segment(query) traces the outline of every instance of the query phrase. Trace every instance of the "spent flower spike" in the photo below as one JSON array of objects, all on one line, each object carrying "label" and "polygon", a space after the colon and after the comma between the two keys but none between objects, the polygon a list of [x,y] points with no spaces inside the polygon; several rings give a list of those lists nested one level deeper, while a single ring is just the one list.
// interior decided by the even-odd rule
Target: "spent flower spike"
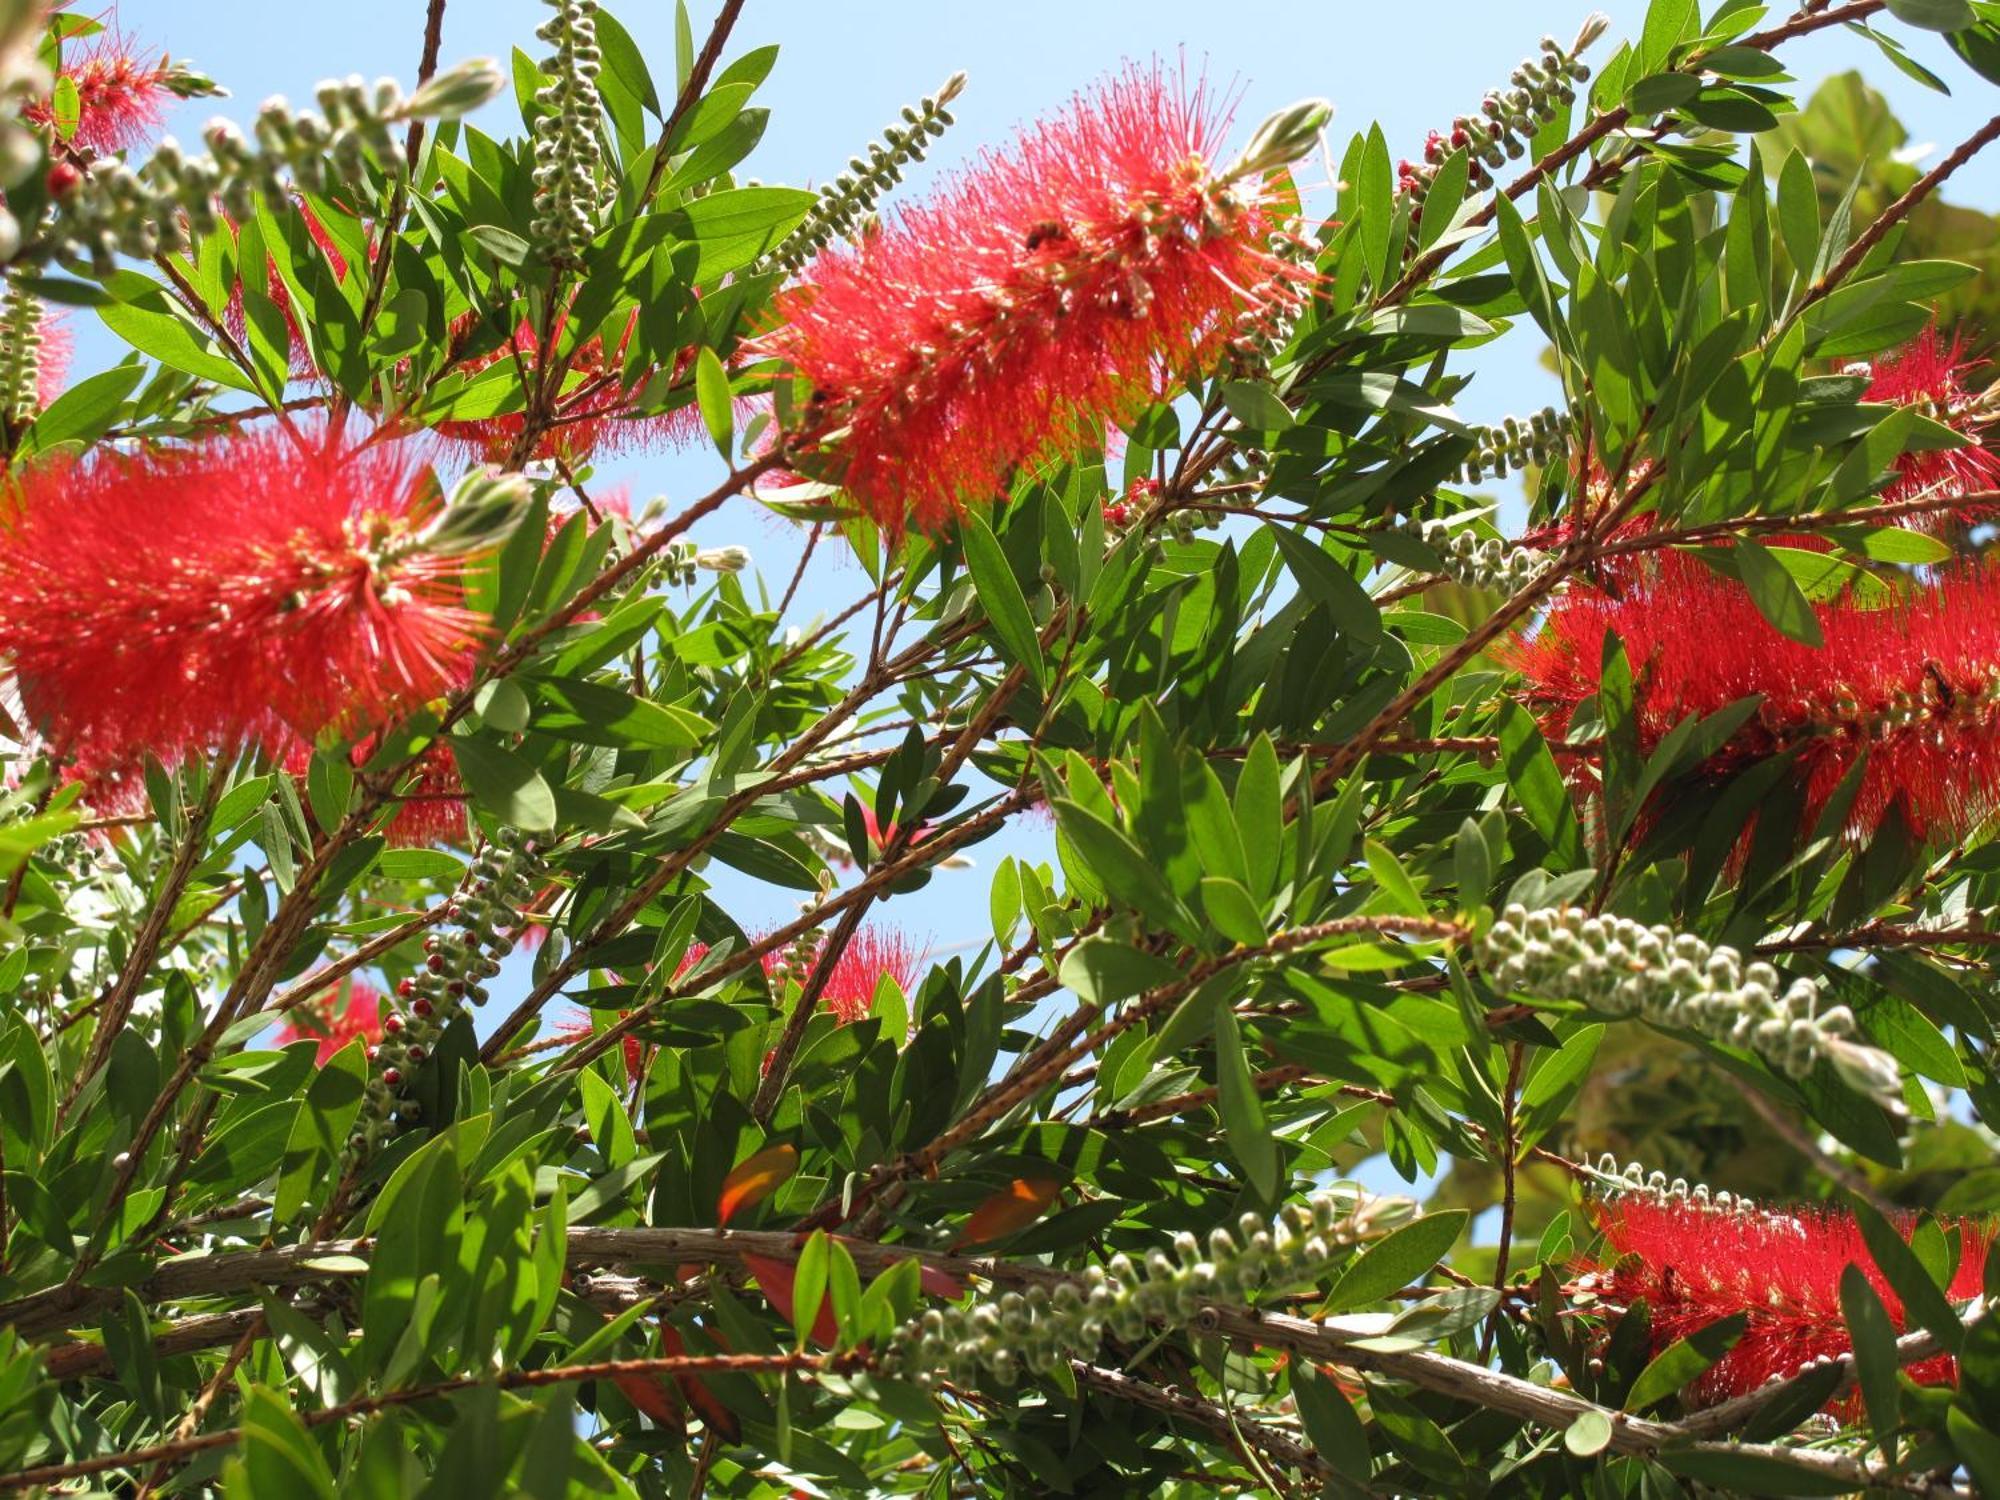
[{"label": "spent flower spike", "polygon": [[1245,320],[1277,320],[1304,301],[1312,273],[1268,246],[1283,211],[1276,186],[1263,178],[1231,177],[1213,167],[1226,119],[1206,88],[1186,88],[1157,69],[1127,71],[1021,137],[1009,154],[989,154],[932,202],[907,211],[853,248],[828,248],[777,301],[776,327],[757,341],[756,353],[784,358],[812,387],[806,420],[822,435],[841,434],[835,477],[891,529],[937,526],[967,504],[1003,497],[1015,470],[1132,414],[1165,392],[1179,375],[1215,366],[1241,337]]}]

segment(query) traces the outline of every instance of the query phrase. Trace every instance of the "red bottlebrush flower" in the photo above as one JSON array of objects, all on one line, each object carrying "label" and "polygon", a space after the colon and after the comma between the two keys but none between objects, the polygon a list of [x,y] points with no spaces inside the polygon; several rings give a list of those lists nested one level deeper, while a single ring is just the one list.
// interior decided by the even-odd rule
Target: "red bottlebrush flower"
[{"label": "red bottlebrush flower", "polygon": [[1087,441],[1166,393],[1184,371],[1211,368],[1246,324],[1268,323],[1301,304],[1311,274],[1269,248],[1281,212],[1276,194],[1257,180],[1224,180],[1214,167],[1227,117],[1200,86],[1190,95],[1156,70],[1127,72],[1020,137],[1010,154],[989,154],[933,203],[913,209],[858,246],[829,249],[776,301],[776,327],[757,342],[758,352],[784,357],[811,383],[816,425],[847,430],[840,478],[850,493],[889,528],[939,524],[966,501],[999,498],[1013,469],[1064,446]]},{"label": "red bottlebrush flower", "polygon": [[[1632,1195],[1597,1207],[1606,1244],[1603,1261],[1589,1267],[1592,1288],[1616,1314],[1642,1298],[1649,1305],[1652,1354],[1725,1316],[1742,1312],[1749,1322],[1735,1346],[1691,1385],[1687,1397],[1700,1406],[1749,1393],[1774,1377],[1790,1377],[1816,1360],[1847,1354],[1851,1348],[1839,1298],[1840,1276],[1851,1263],[1864,1271],[1899,1333],[1906,1328],[1901,1303],[1875,1266],[1854,1217],[1845,1211],[1808,1209],[1786,1212],[1713,1208],[1689,1201]],[[1991,1234],[1980,1226],[1961,1222],[1962,1254],[1947,1295],[1956,1301],[1979,1295]],[[1955,1383],[1957,1366],[1949,1355],[1908,1365],[1906,1373],[1923,1384]]]},{"label": "red bottlebrush flower", "polygon": [[[1898,477],[1883,494],[1891,502],[1927,495],[1955,497],[2000,486],[2000,456],[1982,442],[1983,427],[1970,420],[1971,399],[1961,379],[1977,363],[1964,358],[1962,340],[1955,337],[1947,347],[1934,324],[1895,355],[1873,363],[1864,401],[1916,406],[1970,440],[1963,448],[1907,453],[1897,460]],[[1993,507],[1981,506],[1974,513],[1982,516]]]},{"label": "red bottlebrush flower", "polygon": [[[624,352],[632,330],[630,324],[615,349],[608,349],[602,337],[586,341],[569,361],[553,424],[540,434],[529,458],[579,464],[598,451],[628,448],[657,440],[677,444],[692,441],[704,432],[699,412],[692,404],[659,416],[625,418],[635,393],[622,374]],[[437,432],[461,444],[480,461],[507,461],[525,427],[525,414],[517,412],[486,418],[439,422]],[[518,325],[510,347],[462,360],[458,367],[470,376],[518,356],[522,370],[531,377],[539,370],[540,341],[534,326],[524,318]],[[464,340],[477,322],[470,314],[453,328],[454,340]]]},{"label": "red bottlebrush flower", "polygon": [[915,989],[919,959],[918,951],[903,934],[865,926],[851,939],[835,963],[819,1000],[843,1025],[864,1018],[871,1012],[878,984],[887,975],[907,994]]},{"label": "red bottlebrush flower", "polygon": [[36,400],[38,407],[45,408],[62,394],[74,353],[74,339],[66,316],[58,311],[51,310],[44,313],[39,330],[42,341],[38,354],[36,373]]},{"label": "red bottlebrush flower", "polygon": [[[441,739],[430,742],[394,793],[401,800],[399,810],[382,830],[387,844],[394,848],[427,847],[443,842],[465,844],[469,836],[466,794],[449,744]],[[282,757],[282,768],[289,776],[306,776],[314,750],[311,743],[294,737]],[[374,756],[377,740],[371,734],[352,747],[351,764],[358,769]]]},{"label": "red bottlebrush flower", "polygon": [[[128,42],[110,32],[100,34],[63,61],[58,76],[72,80],[77,90],[80,119],[70,143],[99,154],[109,154],[140,143],[162,124],[169,99],[173,98],[169,60],[164,54],[155,62],[141,62]],[[53,101],[40,99],[24,107],[22,116],[40,127],[53,125]]]},{"label": "red bottlebrush flower", "polygon": [[1750,695],[1762,695],[1762,705],[1708,763],[1716,774],[1791,749],[1806,787],[1805,816],[1812,819],[1864,752],[1868,761],[1847,823],[1850,836],[1863,839],[1894,812],[1918,836],[1964,833],[2000,807],[2000,570],[1960,572],[1889,608],[1864,608],[1846,600],[1814,607],[1825,644],[1817,650],[1783,636],[1765,621],[1743,588],[1691,566],[1664,570],[1652,584],[1632,587],[1619,598],[1577,591],[1558,604],[1532,638],[1515,642],[1504,654],[1526,679],[1526,696],[1552,738],[1563,736],[1578,705],[1598,690],[1604,641],[1613,632],[1621,639],[1633,674],[1636,724],[1642,749],[1649,752],[1683,717],[1707,715]]},{"label": "red bottlebrush flower", "polygon": [[382,1039],[382,996],[365,982],[349,978],[332,991],[323,991],[295,1013],[298,1018],[281,1027],[275,1038],[280,1048],[302,1040],[318,1040],[317,1063],[323,1065],[356,1037],[371,1045]]},{"label": "red bottlebrush flower", "polygon": [[352,733],[463,683],[480,636],[480,621],[460,604],[461,559],[425,552],[419,462],[410,446],[381,443],[343,454],[324,436],[296,444],[278,431],[237,435],[188,449],[98,454],[78,464],[37,467],[0,503],[0,654],[11,661],[29,714],[56,749],[89,767],[116,767],[147,753],[172,761],[185,753],[255,743],[274,748],[329,728]]},{"label": "red bottlebrush flower", "polygon": [[[628,1033],[619,1041],[629,1080],[636,1083],[644,1074],[645,1047],[636,1035]],[[589,1039],[595,1031],[593,1020],[587,1012],[577,1012],[561,1023],[557,1036],[568,1042],[581,1042]],[[620,1011],[619,1016],[622,1020],[630,1012]]]}]

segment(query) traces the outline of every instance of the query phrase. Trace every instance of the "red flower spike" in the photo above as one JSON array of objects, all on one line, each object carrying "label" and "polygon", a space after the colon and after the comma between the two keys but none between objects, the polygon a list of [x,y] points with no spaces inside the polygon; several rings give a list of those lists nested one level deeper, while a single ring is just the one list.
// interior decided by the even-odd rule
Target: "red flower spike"
[{"label": "red flower spike", "polygon": [[920,956],[912,944],[900,933],[865,926],[849,942],[834,965],[819,1000],[843,1025],[866,1017],[872,1011],[877,985],[884,976],[890,977],[907,994],[915,989]]},{"label": "red flower spike", "polygon": [[[1853,1216],[1843,1211],[1807,1209],[1789,1213],[1721,1210],[1690,1202],[1632,1195],[1596,1208],[1606,1242],[1603,1261],[1589,1266],[1595,1292],[1616,1314],[1643,1298],[1650,1309],[1651,1352],[1656,1355],[1675,1341],[1731,1314],[1745,1313],[1748,1323],[1737,1344],[1691,1386],[1688,1396],[1703,1406],[1753,1391],[1774,1377],[1790,1377],[1816,1360],[1844,1355],[1851,1349],[1839,1298],[1840,1275],[1852,1263],[1866,1274],[1899,1334],[1907,1325],[1901,1303],[1875,1266]],[[1979,1294],[1991,1233],[1972,1224],[1961,1223],[1963,1252],[1947,1295],[1957,1301]],[[1922,1384],[1955,1383],[1955,1360],[1942,1356],[1907,1366],[1909,1376]]]},{"label": "red flower spike", "polygon": [[1283,211],[1274,188],[1256,180],[1223,181],[1215,168],[1227,114],[1202,86],[1189,92],[1157,70],[1129,70],[1022,135],[1008,154],[990,153],[930,204],[912,209],[856,246],[829,249],[776,302],[774,327],[755,348],[788,361],[811,383],[817,426],[848,429],[841,482],[886,527],[935,527],[969,502],[1002,497],[1014,467],[1096,436],[1168,392],[1184,372],[1212,368],[1245,325],[1273,321],[1302,303],[1311,274],[1268,248]]},{"label": "red flower spike", "polygon": [[[78,126],[69,144],[102,155],[143,143],[163,122],[168,102],[174,97],[169,81],[168,59],[164,54],[155,62],[141,62],[128,42],[106,31],[66,57],[59,74],[76,84],[79,109]],[[22,111],[24,118],[44,128],[53,124],[52,101],[42,100],[28,104]]]},{"label": "red flower spike", "polygon": [[12,662],[29,715],[57,749],[87,767],[120,767],[149,752],[164,761],[251,743],[277,748],[327,729],[353,733],[463,684],[483,627],[461,604],[461,559],[424,552],[419,460],[411,447],[381,442],[349,455],[321,436],[297,445],[280,431],[220,438],[197,448],[97,454],[77,464],[39,466],[0,503],[0,653]]},{"label": "red flower spike", "polygon": [[316,1062],[322,1066],[357,1037],[371,1044],[380,1041],[383,1034],[381,996],[363,981],[348,978],[331,994],[324,992],[314,1000],[314,1009],[301,1008],[294,1020],[281,1027],[274,1038],[280,1048],[302,1040],[319,1040]]},{"label": "red flower spike", "polygon": [[1765,621],[1744,589],[1691,565],[1666,569],[1617,598],[1579,590],[1562,599],[1532,638],[1517,641],[1503,653],[1526,678],[1526,695],[1552,738],[1562,738],[1578,705],[1598,689],[1604,640],[1614,632],[1622,642],[1633,673],[1636,723],[1642,751],[1650,752],[1683,717],[1707,715],[1747,696],[1762,695],[1762,706],[1706,764],[1721,775],[1790,749],[1806,788],[1805,818],[1812,819],[1865,752],[1866,766],[1848,821],[1847,834],[1863,840],[1894,813],[1918,836],[1958,836],[2000,808],[2000,570],[1982,569],[1949,575],[1935,587],[1889,608],[1865,609],[1848,600],[1814,607],[1825,645],[1816,650],[1784,637]]},{"label": "red flower spike", "polygon": [[[429,847],[439,843],[464,844],[470,833],[465,790],[449,745],[444,740],[434,740],[426,747],[394,793],[401,800],[399,809],[382,830],[388,846],[402,848]],[[306,776],[314,750],[309,742],[294,738],[283,755],[282,768],[289,776]],[[350,753],[351,764],[358,770],[376,753],[377,737],[371,734],[355,745]]]},{"label": "red flower spike", "polygon": [[[290,292],[274,257],[267,256],[265,292],[281,314],[289,334],[289,366],[292,377],[304,379],[316,371],[293,306]],[[310,236],[336,281],[344,281],[348,272],[348,261],[326,226],[306,202],[299,198],[294,204]],[[241,280],[234,286],[224,313],[225,326],[238,343],[248,348],[248,330]],[[374,245],[372,233],[369,237],[371,253]]]},{"label": "red flower spike", "polygon": [[[1965,447],[1907,453],[1896,461],[1898,476],[1883,493],[1883,500],[1893,502],[1930,494],[1951,497],[2000,487],[2000,456],[1982,443],[1983,428],[1970,420],[1971,399],[1961,377],[1978,363],[1964,358],[1961,338],[1945,346],[1934,324],[1893,356],[1874,362],[1864,401],[1916,406],[1970,440]],[[1994,506],[1975,506],[1965,517],[1972,520],[1990,513]]]}]

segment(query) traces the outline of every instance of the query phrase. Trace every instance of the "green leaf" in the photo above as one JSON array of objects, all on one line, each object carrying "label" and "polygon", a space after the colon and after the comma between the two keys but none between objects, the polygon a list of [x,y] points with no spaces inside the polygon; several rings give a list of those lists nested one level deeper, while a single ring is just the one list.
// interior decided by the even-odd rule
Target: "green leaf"
[{"label": "green leaf", "polygon": [[1878,1436],[1894,1431],[1899,1419],[1898,1366],[1895,1329],[1880,1298],[1860,1267],[1851,1263],[1843,1269],[1840,1279],[1840,1303],[1850,1336],[1860,1384],[1871,1425]]},{"label": "green leaf", "polygon": [[1367,1431],[1339,1386],[1306,1360],[1294,1359],[1291,1364],[1293,1392],[1304,1431],[1316,1450],[1344,1477],[1358,1482],[1370,1479],[1373,1467]]},{"label": "green leaf", "polygon": [[168,312],[153,311],[129,301],[103,303],[96,311],[106,326],[126,343],[157,360],[161,365],[229,388],[257,394],[256,382],[227,358],[211,351],[183,318]]},{"label": "green leaf", "polygon": [[1737,573],[1763,617],[1782,634],[1816,650],[1825,644],[1819,621],[1799,584],[1768,548],[1742,537],[1729,551]]},{"label": "green leaf", "polygon": [[539,771],[517,754],[486,739],[467,734],[454,734],[450,742],[454,757],[473,801],[503,823],[529,832],[550,831],[556,826],[556,804],[554,795]]},{"label": "green leaf", "polygon": [[666,228],[677,237],[697,243],[700,251],[693,278],[704,285],[731,271],[740,269],[778,245],[805,216],[817,198],[813,193],[798,189],[778,187],[732,188],[700,198],[664,216]]},{"label": "green leaf", "polygon": [[90,442],[103,434],[115,421],[123,405],[145,378],[145,368],[136,363],[93,374],[60,394],[35,418],[23,446],[41,452],[67,441]]},{"label": "green leaf", "polygon": [[1733,1494],[1761,1496],[1845,1496],[1855,1493],[1850,1482],[1805,1469],[1777,1457],[1713,1447],[1699,1450],[1664,1449],[1655,1460],[1676,1475],[1693,1479]]},{"label": "green leaf", "polygon": [[1582,834],[1568,787],[1531,714],[1510,699],[1502,703],[1497,729],[1508,782],[1531,826],[1549,845],[1558,867],[1573,870],[1585,861]]},{"label": "green leaf", "polygon": [[961,519],[960,532],[966,563],[981,603],[1008,658],[1026,669],[1040,690],[1047,690],[1047,670],[1036,630],[1023,593],[1003,549],[983,518],[970,510]]},{"label": "green leaf", "polygon": [[707,430],[722,457],[727,460],[732,450],[734,433],[734,421],[728,377],[715,350],[703,345],[696,353],[695,382],[700,414]]},{"label": "green leaf", "polygon": [[1199,884],[1203,907],[1211,922],[1232,942],[1248,947],[1262,944],[1268,936],[1266,926],[1246,888],[1236,880],[1225,877],[1204,876]]},{"label": "green leaf", "polygon": [[287,1222],[332,1189],[336,1166],[362,1104],[369,1066],[361,1041],[351,1041],[315,1072],[286,1144],[272,1210],[274,1221]]},{"label": "green leaf", "polygon": [[1426,1277],[1447,1254],[1462,1232],[1470,1216],[1467,1210],[1455,1209],[1426,1215],[1396,1230],[1364,1251],[1333,1286],[1322,1313],[1341,1312],[1386,1298],[1389,1294]]},{"label": "green leaf", "polygon": [[1954,32],[1974,25],[1977,18],[1966,0],[1887,0],[1887,8],[1892,15],[1907,24],[1923,29],[1940,32]]},{"label": "green leaf", "polygon": [[1858,1197],[1852,1204],[1864,1240],[1875,1263],[1910,1317],[1935,1336],[1947,1352],[1956,1351],[1964,1336],[1964,1326],[1953,1310],[1945,1293],[1919,1259],[1909,1242],[1873,1205]]},{"label": "green leaf", "polygon": [[1276,1197],[1279,1167],[1276,1143],[1265,1120],[1262,1104],[1253,1081],[1238,1023],[1233,1010],[1226,1005],[1218,1008],[1214,1024],[1218,1082],[1218,1102],[1228,1144],[1261,1199],[1268,1203]]},{"label": "green leaf", "polygon": [[1289,527],[1274,524],[1268,528],[1306,597],[1325,607],[1338,629],[1364,643],[1373,643],[1382,637],[1382,620],[1378,607],[1352,574],[1319,547]]},{"label": "green leaf", "polygon": [[1628,1392],[1622,1409],[1637,1413],[1683,1389],[1724,1356],[1737,1343],[1748,1323],[1747,1314],[1738,1312],[1719,1319],[1667,1346],[1645,1366]]},{"label": "green leaf", "polygon": [[793,1319],[799,1347],[805,1348],[817,1320],[829,1279],[831,1251],[829,1239],[824,1230],[814,1230],[800,1251],[793,1282]]},{"label": "green leaf", "polygon": [[1247,429],[1260,432],[1285,431],[1296,424],[1296,417],[1280,398],[1266,386],[1258,382],[1239,380],[1221,382],[1219,392],[1225,406],[1233,417]]},{"label": "green leaf", "polygon": [[1176,983],[1185,977],[1182,969],[1168,961],[1097,933],[1082,940],[1065,954],[1058,970],[1059,982],[1086,1003],[1107,1007],[1142,992]]},{"label": "green leaf", "polygon": [[1608,1448],[1614,1433],[1613,1425],[1606,1412],[1594,1407],[1580,1413],[1564,1431],[1564,1445],[1568,1452],[1580,1458],[1592,1457]]},{"label": "green leaf", "polygon": [[1156,867],[1120,829],[1070,799],[1056,798],[1052,804],[1059,827],[1110,894],[1134,907],[1146,918],[1191,940],[1195,936],[1183,910]]}]

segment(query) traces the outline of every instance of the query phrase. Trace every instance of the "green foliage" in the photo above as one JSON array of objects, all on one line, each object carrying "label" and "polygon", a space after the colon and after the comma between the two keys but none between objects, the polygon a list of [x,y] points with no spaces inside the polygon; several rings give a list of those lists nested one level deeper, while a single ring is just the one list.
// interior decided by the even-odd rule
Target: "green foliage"
[{"label": "green foliage", "polygon": [[[334,94],[319,136],[282,109],[203,159],[108,165],[52,199],[87,100],[38,69],[97,23],[0,5],[1,96],[32,171],[8,166],[0,440],[20,473],[123,443],[194,443],[308,397],[355,432],[494,424],[502,451],[440,501],[420,546],[459,562],[483,638],[468,681],[394,722],[333,726],[291,763],[265,745],[79,784],[8,684],[0,868],[0,1483],[247,1496],[950,1494],[1823,1494],[2000,1485],[2000,1332],[1968,1312],[1958,1269],[1986,1240],[1950,1215],[2000,1208],[1990,944],[2000,873],[1987,825],[1956,839],[1846,834],[1857,778],[1810,804],[1788,753],[1717,762],[1763,706],[1749,699],[1641,738],[1650,663],[1613,640],[1595,694],[1560,726],[1523,704],[1504,643],[1620,557],[1667,551],[1742,588],[1778,632],[1817,647],[1830,601],[1886,605],[1972,559],[1980,515],[1883,513],[1898,463],[1979,442],[1990,406],[1869,402],[1856,372],[1933,321],[1993,327],[1995,225],[1896,158],[1907,133],[1856,74],[1794,99],[1784,48],[1845,19],[1856,44],[1922,82],[1951,53],[1954,88],[2000,81],[2000,6],[1983,0],[1766,8],[1659,0],[1595,73],[1551,41],[1489,140],[1443,141],[1413,190],[1379,125],[1341,151],[1337,207],[1283,239],[1316,273],[1308,303],[1125,411],[1123,462],[1066,427],[1062,454],[930,533],[855,508],[816,393],[759,344],[783,280],[853,233],[949,122],[958,75],[820,193],[751,181],[776,51],[677,16],[678,57],[646,59],[614,15],[566,0],[511,70],[521,127],[500,137],[457,118],[501,81],[492,64],[448,71],[409,100]],[[1831,1289],[1845,1359],[1700,1414],[1693,1389],[1756,1332],[1756,1306],[1656,1342],[1645,1306],[1609,1310],[1576,1278],[1603,1261],[1594,1197],[1633,1185],[1587,1165],[1604,1148],[1774,1204],[1852,1189],[1869,1259]],[[714,447],[715,490],[682,510],[606,515],[577,428],[680,417]],[[689,528],[761,506],[861,565],[852,611],[811,624]],[[1561,405],[1489,428],[1461,417],[1480,348],[1503,334],[1544,346]],[[40,302],[86,306],[132,353],[44,405],[31,398]],[[883,956],[906,896],[928,886],[965,906],[978,947]],[[1315,99],[1271,115],[1229,182],[1310,161],[1327,109]],[[359,977],[395,1019],[371,1049],[347,1031],[315,1044]],[[398,814],[463,793],[466,825],[405,848]],[[1938,1350],[1957,1356],[1955,1389],[1905,1371]],[[963,854],[1007,827],[1016,841],[975,875]],[[1373,1193],[1381,1158],[1428,1202]]]}]

